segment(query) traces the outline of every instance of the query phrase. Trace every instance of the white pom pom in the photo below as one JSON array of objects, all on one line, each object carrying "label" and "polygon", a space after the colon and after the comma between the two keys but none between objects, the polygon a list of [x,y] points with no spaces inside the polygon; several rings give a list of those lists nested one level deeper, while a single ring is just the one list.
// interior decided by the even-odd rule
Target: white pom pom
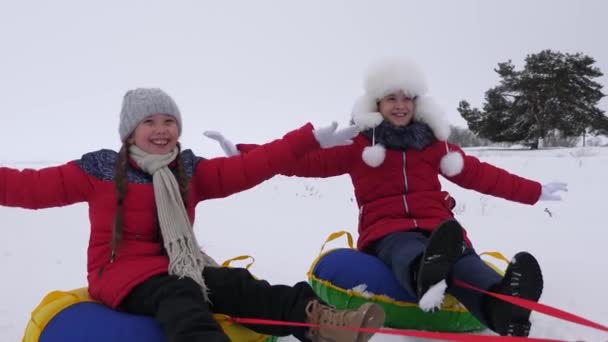
[{"label": "white pom pom", "polygon": [[440,162],[440,169],[443,175],[448,177],[452,177],[460,173],[464,166],[464,161],[462,156],[460,153],[452,151],[443,156]]},{"label": "white pom pom", "polygon": [[362,153],[362,158],[366,164],[372,167],[377,167],[383,163],[385,156],[386,151],[383,145],[375,144],[377,145],[365,147]]},{"label": "white pom pom", "polygon": [[361,113],[353,115],[353,122],[362,130],[364,130],[377,127],[383,120],[382,114],[378,112],[371,112],[367,113]]}]

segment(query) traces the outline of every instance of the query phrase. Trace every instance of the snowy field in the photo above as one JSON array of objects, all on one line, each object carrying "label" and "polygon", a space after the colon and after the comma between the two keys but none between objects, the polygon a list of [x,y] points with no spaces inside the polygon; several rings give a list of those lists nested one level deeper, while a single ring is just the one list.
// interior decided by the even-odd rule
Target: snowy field
[{"label": "snowy field", "polygon": [[[465,227],[478,251],[499,251],[509,258],[519,250],[531,251],[540,261],[545,276],[545,289],[541,302],[569,311],[602,324],[608,324],[608,295],[605,290],[607,280],[605,247],[608,242],[608,232],[605,225],[608,164],[608,148],[574,148],[536,151],[514,150],[469,149],[468,153],[518,174],[541,182],[564,181],[569,184],[569,191],[561,202],[542,202],[534,206],[520,205],[459,188],[445,180],[441,181],[457,200],[457,217]],[[203,247],[219,261],[243,254],[252,255],[257,260],[251,269],[253,273],[274,283],[290,284],[305,279],[305,274],[327,236],[334,231],[349,230],[356,236],[357,211],[349,178],[341,177],[330,179],[299,179],[279,176],[253,189],[225,199],[200,203],[197,211],[196,233]],[[86,285],[86,250],[88,238],[87,208],[84,204],[71,207],[33,211],[0,207],[4,235],[0,247],[0,266],[3,280],[0,284],[0,342],[20,341],[31,311],[46,293],[55,289],[66,290]],[[608,334],[534,313],[531,336],[565,340],[607,341]],[[18,167],[40,167],[47,164],[10,160],[3,160],[0,165]],[[377,335],[372,341],[412,341],[403,337]],[[337,241],[329,247],[344,247],[345,241]],[[280,341],[294,341],[287,337]]]}]

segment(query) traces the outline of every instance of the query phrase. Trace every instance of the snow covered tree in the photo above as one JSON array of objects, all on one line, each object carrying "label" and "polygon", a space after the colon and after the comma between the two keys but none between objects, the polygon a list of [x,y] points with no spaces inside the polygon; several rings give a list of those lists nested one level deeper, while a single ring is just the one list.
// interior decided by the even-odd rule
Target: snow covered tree
[{"label": "snow covered tree", "polygon": [[450,134],[448,138],[448,142],[454,143],[462,147],[486,146],[490,144],[490,140],[480,138],[476,135],[469,129],[456,126],[450,126]]},{"label": "snow covered tree", "polygon": [[588,132],[594,134],[608,132],[608,119],[597,105],[604,96],[601,85],[593,80],[604,75],[594,64],[596,60],[580,53],[570,54],[545,50],[539,53],[528,55],[525,59],[523,70],[516,70],[511,61],[500,63],[495,70],[501,79],[498,85],[486,91],[482,109],[473,108],[466,100],[460,102],[457,110],[467,122],[471,130],[479,136],[497,142],[522,142],[530,144],[533,148],[537,148],[540,140],[545,138],[550,132],[558,130],[562,136],[582,136]]}]

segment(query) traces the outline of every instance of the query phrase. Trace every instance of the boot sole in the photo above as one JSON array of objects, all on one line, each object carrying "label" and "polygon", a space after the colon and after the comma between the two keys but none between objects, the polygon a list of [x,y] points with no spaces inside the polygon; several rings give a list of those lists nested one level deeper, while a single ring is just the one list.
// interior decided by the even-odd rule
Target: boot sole
[{"label": "boot sole", "polygon": [[[514,297],[522,298],[537,302],[541,297],[543,286],[543,281],[541,269],[536,259],[530,254],[526,252],[519,252],[513,259],[510,272],[512,273],[511,293],[506,293]],[[508,315],[501,320],[507,324],[499,328],[501,329],[497,332],[502,335],[517,336],[528,336],[530,328],[529,318],[532,311],[521,307],[507,304],[506,309]]]},{"label": "boot sole", "polygon": [[[537,302],[542,294],[543,284],[543,279],[540,267],[534,256],[527,252],[520,252],[515,255],[508,268],[503,281],[509,281],[506,287],[498,293],[508,295],[513,297],[522,298]],[[515,336],[526,337],[530,332],[530,310],[503,301],[499,299],[493,299],[496,303],[494,316],[492,318],[493,324],[497,333],[503,336]]]},{"label": "boot sole", "polygon": [[436,229],[432,233],[429,239],[424,253],[421,259],[417,277],[417,292],[418,300],[420,300],[430,287],[436,284],[442,280],[446,279],[454,264],[462,255],[464,251],[464,241],[462,227],[456,220],[450,220],[443,223]]},{"label": "boot sole", "polygon": [[[377,304],[367,303],[362,305],[365,305],[369,307],[367,309],[361,325],[362,328],[377,329],[381,328],[384,324],[385,320],[385,313],[381,306]],[[373,337],[374,333],[366,333],[360,332],[354,342],[367,342]]]}]

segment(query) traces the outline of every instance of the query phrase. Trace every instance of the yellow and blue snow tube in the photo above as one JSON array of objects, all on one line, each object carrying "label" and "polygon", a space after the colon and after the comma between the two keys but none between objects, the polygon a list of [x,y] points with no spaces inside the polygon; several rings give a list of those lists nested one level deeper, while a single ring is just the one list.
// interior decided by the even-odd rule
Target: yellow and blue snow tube
[{"label": "yellow and blue snow tube", "polygon": [[[53,291],[46,295],[38,306],[33,310],[30,320],[27,325],[22,342],[105,342],[109,341],[118,342],[166,342],[166,338],[158,323],[152,317],[129,314],[112,309],[105,305],[95,301],[89,296],[87,287],[67,291]],[[267,342],[276,341],[276,337],[260,334],[227,320],[225,315],[214,315],[219,324],[232,341],[247,342]],[[242,259],[246,257],[238,257],[223,263],[227,265],[231,260]]]},{"label": "yellow and blue snow tube", "polygon": [[[377,303],[384,308],[386,315],[385,326],[402,329],[410,329],[443,332],[470,332],[484,330],[485,328],[459,301],[452,296],[447,294],[440,309],[433,312],[424,312],[417,305],[417,300],[407,293],[399,284],[389,267],[376,257],[359,251],[353,248],[352,236],[348,232],[343,231],[332,234],[327,240],[321,249],[321,254],[313,263],[307,275],[310,284],[321,299],[339,309],[357,308],[362,304],[368,302]],[[349,248],[338,248],[323,252],[325,244],[339,237],[347,235]],[[508,262],[499,252],[486,253],[487,254]],[[503,273],[495,265],[487,263],[499,273]]]}]

